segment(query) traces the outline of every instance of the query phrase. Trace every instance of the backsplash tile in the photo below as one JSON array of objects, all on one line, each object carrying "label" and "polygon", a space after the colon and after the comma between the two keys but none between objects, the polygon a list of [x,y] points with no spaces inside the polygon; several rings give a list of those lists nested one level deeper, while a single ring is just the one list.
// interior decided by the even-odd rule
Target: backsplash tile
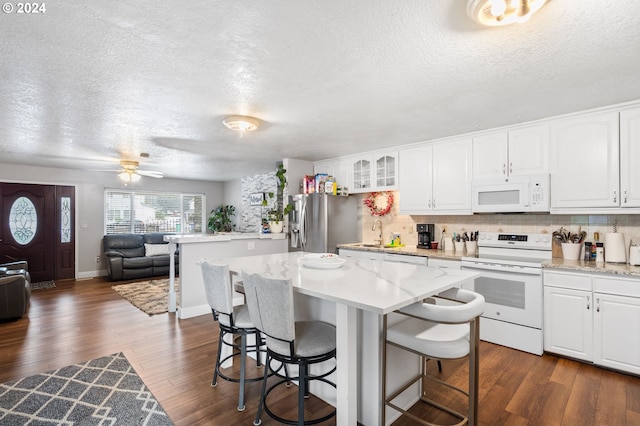
[{"label": "backsplash tile", "polygon": [[617,223],[617,232],[625,234],[627,245],[631,239],[635,243],[640,242],[640,215],[565,215],[543,214],[488,214],[437,216],[418,216],[400,215],[398,211],[400,193],[394,190],[394,204],[389,214],[381,217],[371,215],[368,208],[361,203],[369,194],[351,195],[358,196],[361,201],[359,220],[362,225],[363,242],[372,242],[378,238],[379,230],[371,231],[375,219],[382,219],[383,239],[385,245],[389,243],[393,232],[401,233],[402,243],[408,246],[417,245],[416,223],[431,223],[435,225],[436,240],[439,241],[443,228],[449,236],[454,232],[458,233],[478,231],[493,232],[534,233],[551,233],[562,226],[576,233],[580,229],[587,232],[587,241],[593,241],[594,232],[599,232],[601,241],[604,241],[604,233],[613,232],[613,224]]}]

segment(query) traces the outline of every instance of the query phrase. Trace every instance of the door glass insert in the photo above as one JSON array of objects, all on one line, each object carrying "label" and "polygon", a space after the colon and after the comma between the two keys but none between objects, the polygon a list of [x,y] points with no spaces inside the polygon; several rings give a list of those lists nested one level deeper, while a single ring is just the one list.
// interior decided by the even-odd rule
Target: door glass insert
[{"label": "door glass insert", "polygon": [[35,206],[31,200],[26,197],[18,197],[13,203],[10,209],[9,218],[9,227],[12,235],[16,242],[22,245],[25,245],[32,241],[35,236],[37,229],[37,214]]},{"label": "door glass insert", "polygon": [[70,210],[71,202],[71,197],[61,197],[61,243],[67,243],[71,241],[71,208]]}]

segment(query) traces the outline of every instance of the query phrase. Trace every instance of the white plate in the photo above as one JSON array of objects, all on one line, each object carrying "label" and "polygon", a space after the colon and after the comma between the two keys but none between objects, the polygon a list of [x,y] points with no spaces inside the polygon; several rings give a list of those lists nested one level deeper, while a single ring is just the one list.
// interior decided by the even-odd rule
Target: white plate
[{"label": "white plate", "polygon": [[310,268],[317,269],[336,269],[340,268],[344,264],[346,260],[334,254],[328,253],[310,253],[304,255],[301,259],[303,266]]}]

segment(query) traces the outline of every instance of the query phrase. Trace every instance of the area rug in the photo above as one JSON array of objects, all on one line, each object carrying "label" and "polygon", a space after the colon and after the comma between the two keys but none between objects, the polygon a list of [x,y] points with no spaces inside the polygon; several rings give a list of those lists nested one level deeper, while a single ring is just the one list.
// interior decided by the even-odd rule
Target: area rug
[{"label": "area rug", "polygon": [[[169,278],[145,281],[117,285],[111,286],[115,291],[136,307],[149,315],[153,315],[168,312],[168,304]],[[175,278],[176,294],[179,295],[179,278]]]},{"label": "area rug", "polygon": [[56,286],[54,281],[50,280],[48,281],[43,281],[32,283],[30,285],[32,290],[41,290],[55,288]]},{"label": "area rug", "polygon": [[0,384],[0,425],[110,425],[145,425],[152,426],[173,425],[166,413],[121,352],[112,355],[5,383]]}]

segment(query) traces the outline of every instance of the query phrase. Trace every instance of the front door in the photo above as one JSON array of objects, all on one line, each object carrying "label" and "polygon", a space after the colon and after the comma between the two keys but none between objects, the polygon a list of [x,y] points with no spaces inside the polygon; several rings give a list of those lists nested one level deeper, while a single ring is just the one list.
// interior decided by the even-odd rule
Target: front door
[{"label": "front door", "polygon": [[73,278],[75,269],[75,251],[74,236],[72,231],[74,204],[73,187],[66,187],[47,185],[0,183],[0,263],[22,260],[27,260],[32,282],[69,278]]}]

